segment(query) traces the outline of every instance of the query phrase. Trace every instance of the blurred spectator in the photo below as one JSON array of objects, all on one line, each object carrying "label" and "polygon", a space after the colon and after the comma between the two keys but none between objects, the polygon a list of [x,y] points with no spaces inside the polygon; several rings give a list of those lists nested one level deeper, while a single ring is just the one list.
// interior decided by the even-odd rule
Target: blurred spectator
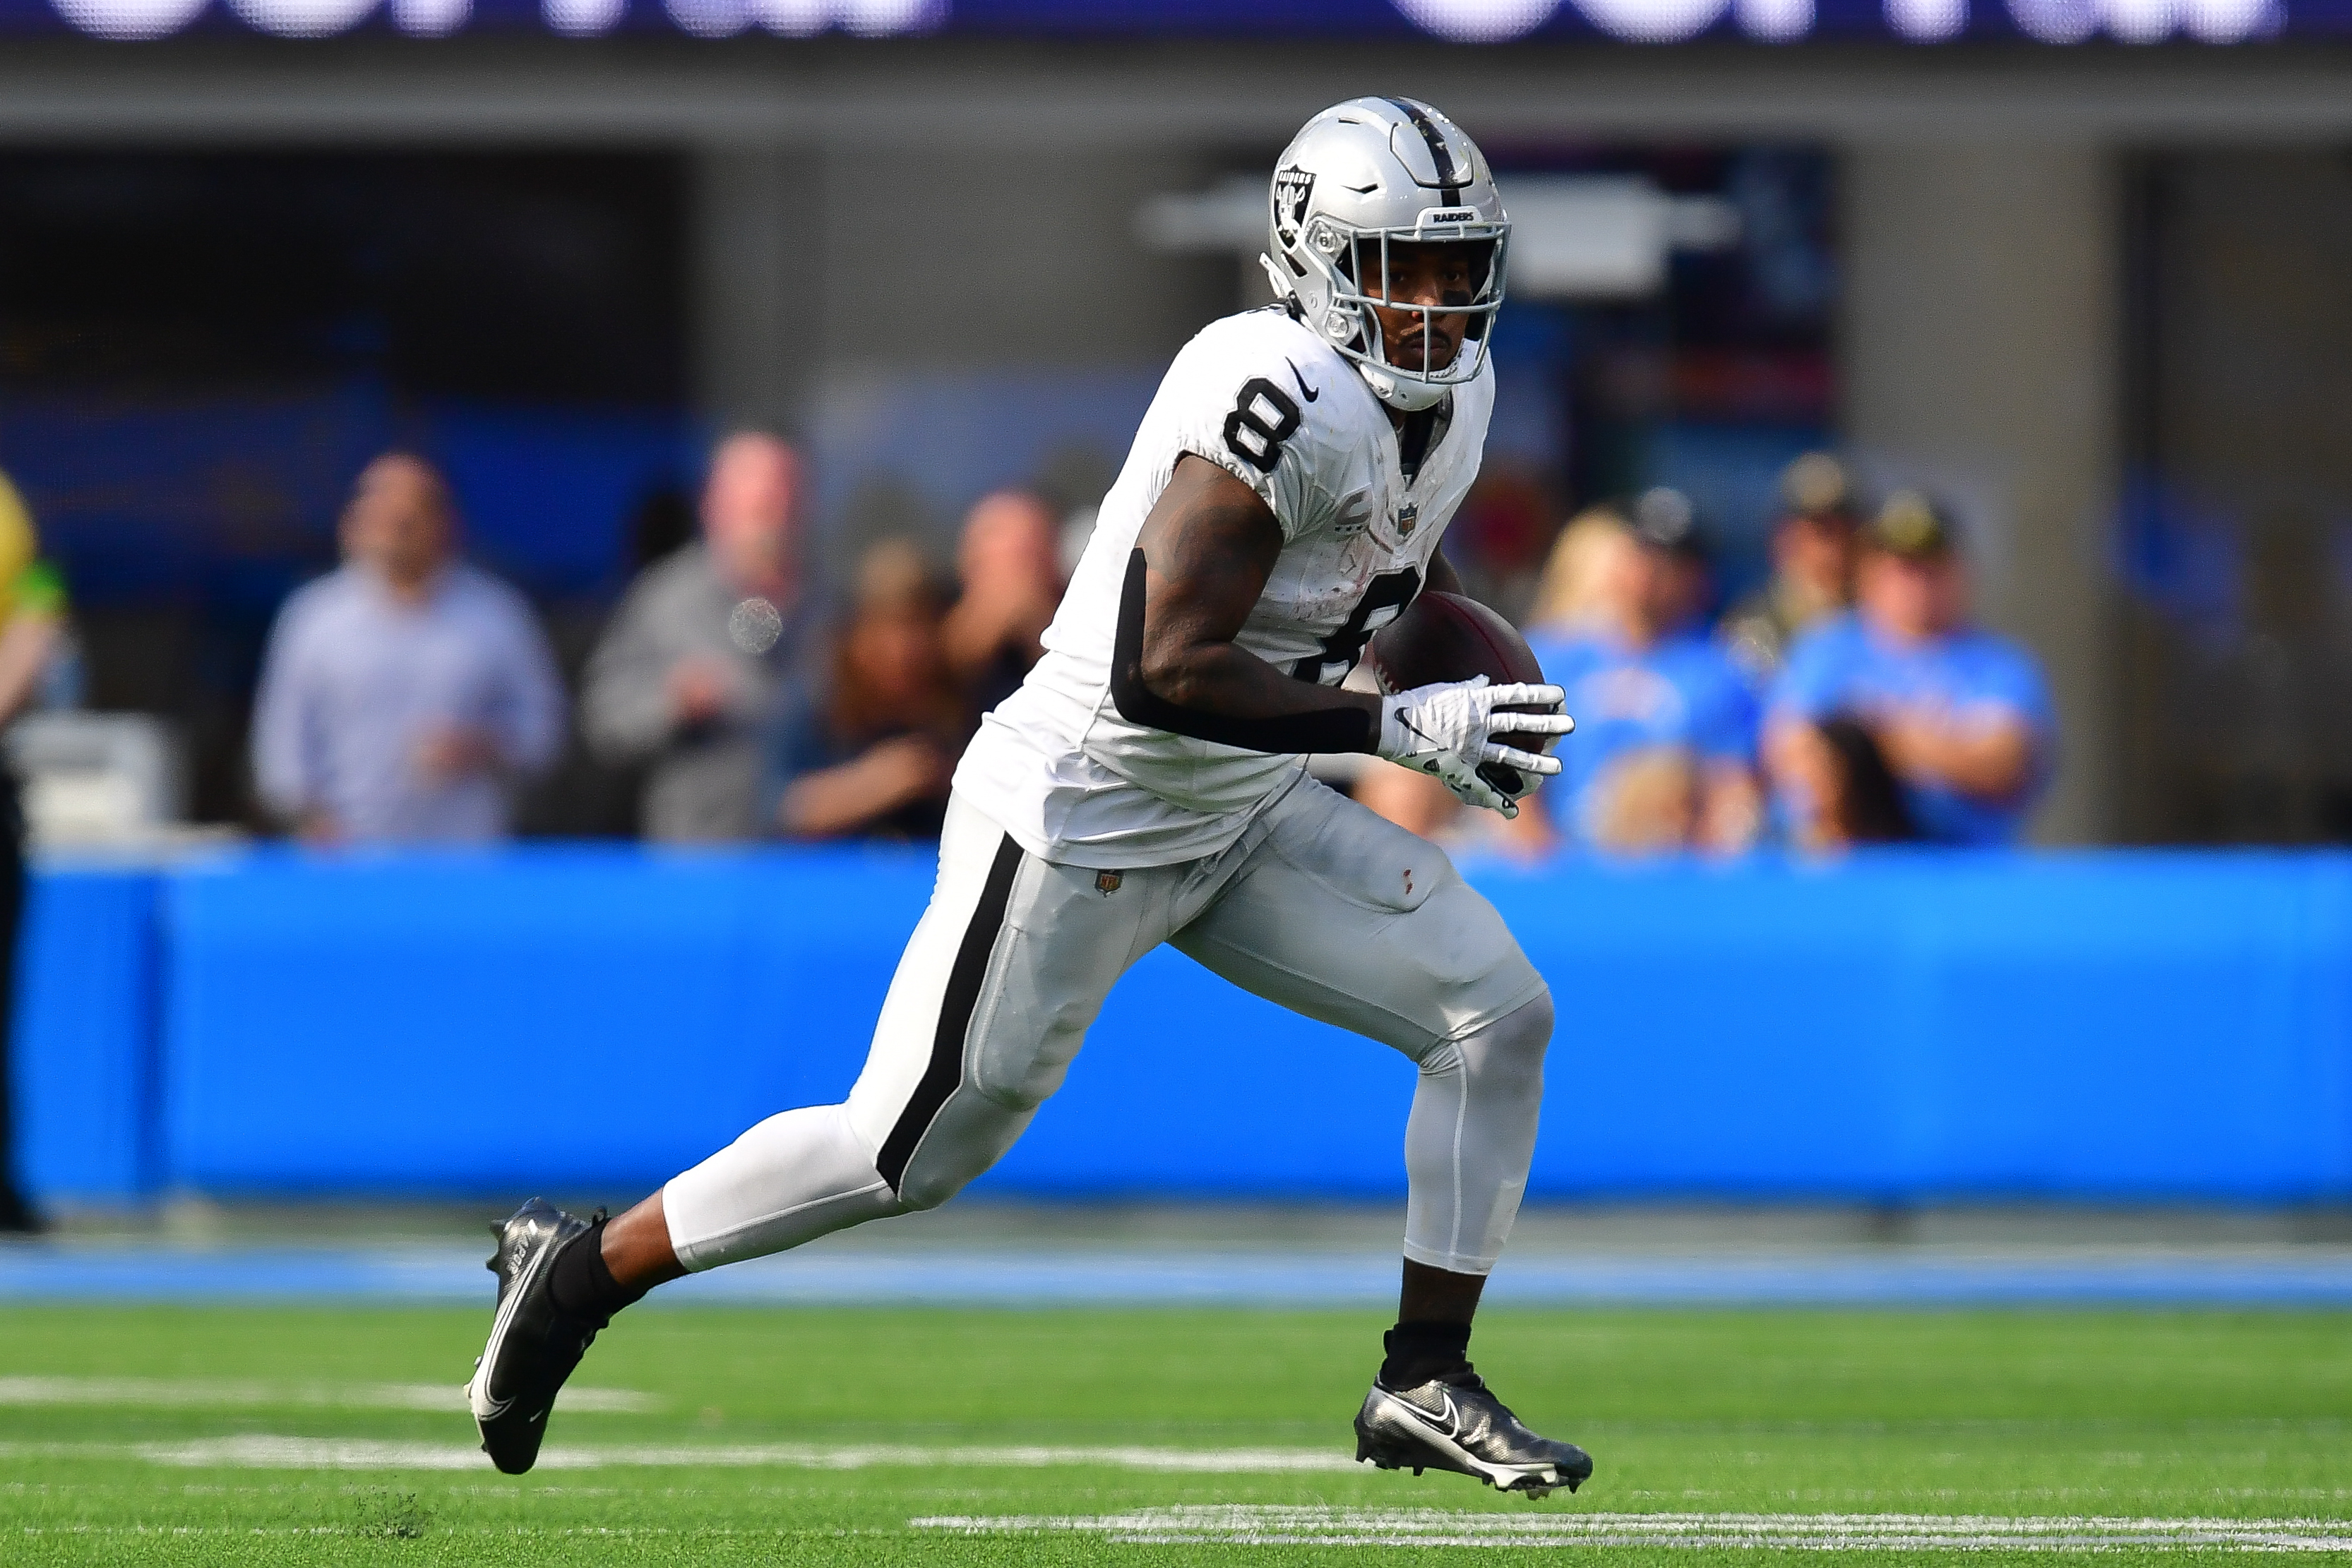
[{"label": "blurred spectator", "polygon": [[1719,632],[1736,660],[1756,681],[1767,681],[1780,667],[1792,643],[1808,628],[1852,605],[1857,517],[1851,480],[1843,464],[1828,454],[1811,453],[1797,458],[1784,472],[1780,485],[1782,514],[1771,538],[1772,576],[1737,602],[1723,619]]},{"label": "blurred spectator", "polygon": [[799,456],[772,435],[747,432],[728,437],[715,449],[700,507],[701,538],[644,570],[631,586],[587,665],[582,725],[592,747],[609,763],[647,767],[641,819],[647,837],[672,841],[740,840],[762,835],[763,737],[776,720],[784,683],[801,663],[813,619],[799,562],[804,480]]},{"label": "blurred spectator", "polygon": [[1996,844],[2014,841],[2049,772],[2055,726],[2042,675],[2030,653],[1968,623],[1968,581],[1949,519],[1923,496],[1903,491],[1891,497],[1862,534],[1856,610],[1820,624],[1794,645],[1772,695],[1766,753],[1796,841],[1812,848],[1910,837],[1952,844]]},{"label": "blurred spectator", "polygon": [[1558,513],[1544,484],[1523,464],[1491,452],[1446,532],[1445,551],[1469,594],[1516,622],[1523,620],[1548,555]]},{"label": "blurred spectator", "polygon": [[1064,587],[1059,557],[1059,522],[1041,499],[1023,491],[1001,491],[983,497],[967,516],[958,553],[961,592],[941,627],[945,658],[979,713],[988,711],[1014,692],[1043,653],[1042,636],[1057,609]]},{"label": "blurred spectator", "polygon": [[[1738,669],[1694,624],[1707,585],[1705,560],[1690,504],[1675,491],[1653,489],[1636,502],[1632,520],[1579,524],[1564,533],[1554,555],[1575,549],[1580,559],[1548,572],[1545,605],[1558,616],[1529,627],[1529,641],[1549,679],[1563,687],[1578,728],[1558,747],[1564,771],[1536,798],[1535,807],[1578,841],[1616,852],[1646,852],[1684,844],[1730,853],[1752,842],[1761,823],[1760,795],[1753,772],[1755,702]],[[1569,593],[1570,572],[1583,579],[1575,597]]]},{"label": "blurred spectator", "polygon": [[1570,521],[1553,545],[1543,570],[1525,624],[1548,628],[1556,636],[1580,634],[1604,627],[1609,618],[1601,586],[1628,527],[1625,517],[1611,507],[1588,507]]},{"label": "blurred spectator", "polygon": [[528,604],[506,585],[455,559],[456,516],[443,476],[421,457],[395,452],[377,458],[362,472],[341,520],[344,566],[296,591],[278,615],[263,664],[251,742],[256,779],[263,803],[309,841],[478,842],[504,836],[515,786],[552,761],[562,739],[562,695],[545,641]]},{"label": "blurred spectator", "polygon": [[861,562],[852,618],[835,640],[828,686],[808,677],[794,682],[779,726],[773,758],[778,796],[773,820],[780,832],[797,839],[842,837],[936,838],[941,828],[955,762],[969,734],[970,712],[950,674],[942,645],[939,601],[919,553],[902,541],[886,541],[870,549]]},{"label": "blurred spectator", "polygon": [[1641,856],[1676,852],[1698,841],[1702,825],[1704,774],[1697,757],[1688,747],[1678,745],[1642,746],[1614,757],[1593,784],[1586,810],[1586,835],[1594,847],[1616,855]]},{"label": "blurred spectator", "polygon": [[[11,481],[0,474],[0,726],[12,721],[31,705],[66,632],[63,583],[40,558],[32,517]],[[13,772],[0,766],[0,1232],[24,1233],[41,1229],[41,1221],[16,1187],[8,1044],[13,1030],[17,933],[25,901],[24,826],[18,782]]]}]

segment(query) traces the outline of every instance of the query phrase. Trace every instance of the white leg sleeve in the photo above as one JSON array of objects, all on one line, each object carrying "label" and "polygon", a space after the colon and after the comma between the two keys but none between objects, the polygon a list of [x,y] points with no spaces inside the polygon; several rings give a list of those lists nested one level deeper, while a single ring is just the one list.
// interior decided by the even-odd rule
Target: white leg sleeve
[{"label": "white leg sleeve", "polygon": [[794,1109],[763,1120],[717,1154],[670,1181],[664,1188],[664,1206],[672,1248],[682,1265],[694,1271],[789,1249],[837,1229],[898,1212],[902,1207],[853,1129],[845,1104]]},{"label": "white leg sleeve", "polygon": [[1003,1156],[1059,1082],[1110,986],[1135,958],[1163,936],[1186,867],[1152,868],[1119,876],[1036,862],[961,800],[951,802],[933,899],[902,957],[877,1025],[866,1066],[845,1103],[797,1109],[769,1118],[663,1189],[670,1239],[678,1261],[695,1271],[787,1249],[854,1224],[940,1204]]},{"label": "white leg sleeve", "polygon": [[1441,1044],[1423,1057],[1404,1143],[1410,1189],[1403,1255],[1411,1260],[1452,1272],[1484,1275],[1493,1270],[1519,1207],[1532,1157],[1541,1099],[1543,1058],[1555,1019],[1549,991],[1454,1042]]}]

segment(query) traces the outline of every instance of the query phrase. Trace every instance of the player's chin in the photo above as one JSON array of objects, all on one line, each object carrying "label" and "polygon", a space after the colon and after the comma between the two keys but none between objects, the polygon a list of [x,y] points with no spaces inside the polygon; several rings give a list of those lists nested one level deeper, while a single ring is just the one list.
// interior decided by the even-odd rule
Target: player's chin
[{"label": "player's chin", "polygon": [[1399,342],[1391,362],[1396,368],[1416,374],[1434,374],[1450,369],[1459,352],[1459,341],[1440,336],[1432,340],[1415,332]]}]

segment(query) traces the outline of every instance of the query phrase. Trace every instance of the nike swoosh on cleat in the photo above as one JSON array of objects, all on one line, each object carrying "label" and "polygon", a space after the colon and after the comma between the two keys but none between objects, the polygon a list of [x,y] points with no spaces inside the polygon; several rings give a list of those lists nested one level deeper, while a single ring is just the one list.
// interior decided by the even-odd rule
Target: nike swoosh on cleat
[{"label": "nike swoosh on cleat", "polygon": [[1303,395],[1307,402],[1312,402],[1319,400],[1319,389],[1309,389],[1305,382],[1303,375],[1294,362],[1285,361],[1293,371],[1294,377]]},{"label": "nike swoosh on cleat", "polygon": [[493,1420],[505,1414],[513,1403],[512,1396],[503,1401],[496,1399],[489,1387],[490,1372],[480,1371],[482,1361],[488,1360],[495,1370],[495,1354],[526,1290],[541,1269],[551,1260],[555,1248],[546,1246],[536,1253],[499,1303],[489,1341],[483,1356],[477,1358],[477,1378],[481,1384],[483,1403],[496,1406],[492,1410],[475,1412],[478,1421]]}]

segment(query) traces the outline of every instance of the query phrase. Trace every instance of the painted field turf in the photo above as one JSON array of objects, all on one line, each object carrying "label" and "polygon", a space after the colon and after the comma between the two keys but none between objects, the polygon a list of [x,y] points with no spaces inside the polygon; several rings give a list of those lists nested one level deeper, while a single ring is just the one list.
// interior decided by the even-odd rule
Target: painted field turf
[{"label": "painted field turf", "polygon": [[2069,1555],[2178,1563],[2248,1550],[2352,1551],[2352,1316],[2315,1312],[1495,1311],[1473,1347],[1506,1397],[1541,1429],[1587,1443],[1600,1468],[1585,1492],[1530,1505],[1436,1473],[1421,1479],[1351,1466],[1348,1423],[1374,1364],[1376,1312],[639,1308],[607,1332],[582,1370],[583,1397],[556,1412],[546,1469],[511,1480],[479,1462],[457,1396],[487,1314],[451,1309],[38,1308],[0,1311],[0,1563],[1246,1563],[1478,1561],[1565,1548],[1615,1563],[1757,1563],[1759,1550],[1837,1548],[1840,1560],[2053,1563]]}]

